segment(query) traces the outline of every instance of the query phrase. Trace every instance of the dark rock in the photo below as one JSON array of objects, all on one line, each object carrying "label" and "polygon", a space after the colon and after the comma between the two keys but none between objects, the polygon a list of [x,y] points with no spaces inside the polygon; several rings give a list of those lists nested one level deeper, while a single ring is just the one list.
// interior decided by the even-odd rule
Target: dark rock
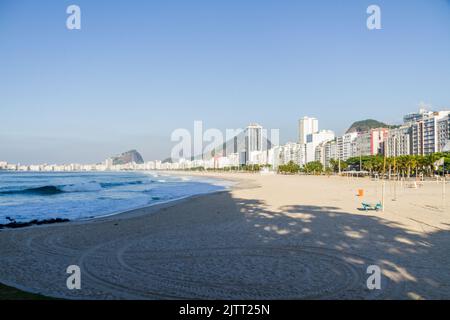
[{"label": "dark rock", "polygon": [[7,219],[14,222],[4,224],[0,224],[0,229],[5,228],[13,228],[11,229],[26,227],[34,225],[40,225],[58,223],[67,222],[71,221],[68,219],[57,218],[55,219],[38,220],[34,220],[27,222],[17,222],[13,219]]}]

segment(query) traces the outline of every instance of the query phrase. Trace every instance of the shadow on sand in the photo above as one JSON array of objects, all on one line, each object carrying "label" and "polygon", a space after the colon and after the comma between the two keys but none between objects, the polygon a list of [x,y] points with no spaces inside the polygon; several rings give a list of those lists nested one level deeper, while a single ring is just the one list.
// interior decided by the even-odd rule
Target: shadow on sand
[{"label": "shadow on sand", "polygon": [[[234,199],[230,197],[230,201],[234,201],[239,211],[245,215],[245,219],[253,236],[263,245],[304,250],[334,257],[333,263],[307,257],[311,269],[318,268],[320,272],[333,272],[334,267],[338,268],[342,261],[352,266],[355,273],[342,276],[355,277],[352,285],[337,287],[340,292],[327,296],[315,296],[311,298],[321,298],[326,297],[337,298],[426,299],[450,299],[450,255],[448,251],[450,240],[450,232],[434,227],[434,231],[426,233],[411,232],[402,225],[382,218],[382,212],[373,212],[373,215],[361,215],[342,211],[340,208],[331,206],[311,206],[305,205],[283,206],[274,211],[269,210],[264,201],[241,199]],[[382,290],[368,290],[366,284],[368,276],[366,268],[370,265],[378,265],[382,272]]]}]

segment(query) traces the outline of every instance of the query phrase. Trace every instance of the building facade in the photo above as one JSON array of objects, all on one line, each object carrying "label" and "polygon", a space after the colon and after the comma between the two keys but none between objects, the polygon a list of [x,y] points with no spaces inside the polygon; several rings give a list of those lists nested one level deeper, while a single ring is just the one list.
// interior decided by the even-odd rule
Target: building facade
[{"label": "building facade", "polygon": [[319,128],[318,120],[315,118],[306,116],[300,119],[299,118],[298,128],[298,132],[299,134],[298,139],[298,143],[303,144],[307,143],[307,136],[311,134],[316,133],[318,132]]},{"label": "building facade", "polygon": [[350,132],[352,133],[347,133],[342,136],[341,136],[336,139],[337,145],[337,151],[338,159],[344,161],[351,157],[355,154],[355,146],[354,141],[357,137],[358,136],[357,132]]},{"label": "building facade", "polygon": [[387,137],[385,141],[385,150],[386,156],[390,157],[394,157],[406,155],[411,155],[411,126],[402,126],[395,129],[390,130]]},{"label": "building facade", "polygon": [[335,135],[333,131],[329,130],[321,130],[321,131],[307,135],[306,150],[306,156],[305,163],[309,163],[310,162],[315,161],[316,155],[316,147],[323,142],[329,141],[335,139]]}]

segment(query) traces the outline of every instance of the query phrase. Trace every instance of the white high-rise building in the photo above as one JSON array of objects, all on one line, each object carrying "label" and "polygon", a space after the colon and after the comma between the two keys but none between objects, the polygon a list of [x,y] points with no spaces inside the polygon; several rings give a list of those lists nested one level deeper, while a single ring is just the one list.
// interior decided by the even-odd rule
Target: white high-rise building
[{"label": "white high-rise building", "polygon": [[411,127],[407,125],[398,128],[389,130],[389,132],[385,142],[385,152],[388,157],[395,157],[405,155],[409,155],[411,152]]},{"label": "white high-rise building", "polygon": [[450,114],[448,114],[448,115],[439,120],[437,125],[438,135],[438,152],[441,152],[446,151],[446,146],[448,146],[450,142]]},{"label": "white high-rise building", "polygon": [[433,111],[430,111],[425,108],[426,106],[422,104],[418,112],[410,113],[404,116],[403,119],[405,124],[408,125],[422,120],[433,115]]},{"label": "white high-rise building", "polygon": [[327,141],[334,140],[335,136],[334,132],[330,130],[321,130],[321,131],[307,135],[306,146],[306,158],[305,163],[315,161],[316,156],[315,158],[316,147],[321,143]]},{"label": "white high-rise building", "polygon": [[330,165],[330,161],[333,159],[338,159],[337,148],[337,143],[336,139],[332,139],[334,140],[325,141],[321,143],[316,147],[315,156],[315,161],[320,161],[324,167],[329,167]]},{"label": "white high-rise building", "polygon": [[0,161],[0,169],[6,169],[8,165],[9,164],[5,161]]},{"label": "white high-rise building", "polygon": [[261,151],[262,149],[262,128],[263,127],[258,124],[250,124],[246,129],[246,151],[249,153],[255,151]]},{"label": "white high-rise building", "polygon": [[388,136],[389,130],[386,128],[378,128],[374,129],[370,129],[369,131],[359,133],[355,139],[352,143],[352,152],[351,157],[362,156],[367,156],[380,154],[384,154],[384,143]]},{"label": "white high-rise building", "polygon": [[268,150],[267,159],[267,163],[272,166],[272,168],[276,170],[282,162],[281,153],[283,149],[283,147],[281,146],[276,146]]},{"label": "white high-rise building", "polygon": [[350,132],[352,133],[347,133],[337,138],[337,151],[339,159],[344,161],[351,157],[354,152],[354,143],[353,143],[357,136],[357,132]]},{"label": "white high-rise building", "polygon": [[283,164],[286,164],[292,161],[297,164],[301,166],[305,164],[305,145],[291,142],[286,144],[283,147],[283,151],[281,155]]},{"label": "white high-rise building", "polygon": [[314,133],[317,133],[319,129],[318,121],[316,118],[304,116],[303,118],[299,119],[299,127],[298,125],[299,132],[298,143],[303,144],[307,143],[307,136]]},{"label": "white high-rise building", "polygon": [[431,154],[439,151],[441,146],[446,144],[445,123],[450,114],[450,111],[439,111],[425,114],[419,119],[414,122],[408,122],[411,126],[411,140],[412,148],[411,153],[415,155],[422,155]]}]

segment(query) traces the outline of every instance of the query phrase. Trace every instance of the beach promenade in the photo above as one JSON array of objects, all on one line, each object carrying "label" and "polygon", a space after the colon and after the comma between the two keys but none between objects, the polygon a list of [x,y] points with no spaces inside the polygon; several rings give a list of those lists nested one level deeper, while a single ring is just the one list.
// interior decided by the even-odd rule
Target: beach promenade
[{"label": "beach promenade", "polygon": [[[385,211],[358,211],[362,201],[375,203],[382,199],[382,182],[341,177],[244,174],[214,174],[238,182],[231,190],[200,196],[85,222],[75,222],[10,230],[0,230],[0,283],[28,291],[54,297],[74,299],[373,299],[450,299],[450,194],[443,200],[441,183],[425,182],[423,186],[415,189],[386,182],[384,190]],[[66,267],[77,264],[81,269],[81,290],[68,290],[66,286]],[[381,290],[368,290],[366,283],[369,265],[378,265],[382,271]],[[358,189],[364,189],[364,199],[357,196]]]}]

